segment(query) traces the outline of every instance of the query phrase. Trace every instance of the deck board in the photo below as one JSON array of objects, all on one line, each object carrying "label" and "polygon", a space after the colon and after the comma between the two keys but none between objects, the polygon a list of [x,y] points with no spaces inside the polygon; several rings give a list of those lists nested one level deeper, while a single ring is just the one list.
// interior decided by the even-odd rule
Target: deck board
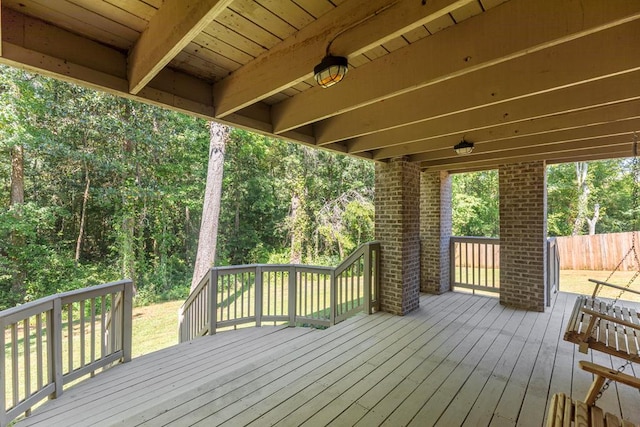
[{"label": "deck board", "polygon": [[[559,391],[583,398],[592,376],[577,367],[578,360],[589,360],[617,368],[621,360],[602,354],[584,355],[562,338],[576,296],[560,293],[554,299],[554,306],[545,313],[526,312],[502,306],[495,298],[450,292],[439,296],[422,294],[420,309],[402,317],[381,313],[369,316],[359,315],[326,330],[274,327],[252,328],[222,333],[137,358],[71,388],[58,399],[46,403],[18,425],[127,425],[171,426],[212,425],[294,426],[345,425],[534,426],[542,424],[550,396]],[[613,384],[598,404],[610,412],[640,423],[640,393],[629,387]],[[626,369],[638,376],[638,365]]]}]

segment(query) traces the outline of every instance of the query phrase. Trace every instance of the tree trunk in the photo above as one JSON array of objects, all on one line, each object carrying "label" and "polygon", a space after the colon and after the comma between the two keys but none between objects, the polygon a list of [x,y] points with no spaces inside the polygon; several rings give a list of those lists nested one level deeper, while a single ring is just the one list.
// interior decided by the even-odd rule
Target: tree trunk
[{"label": "tree trunk", "polygon": [[594,214],[592,218],[585,218],[588,223],[589,231],[589,235],[595,235],[596,229],[596,225],[599,219],[599,210],[600,206],[597,202],[594,207]]},{"label": "tree trunk", "polygon": [[290,217],[291,229],[291,241],[290,264],[300,264],[302,260],[302,240],[301,231],[299,226],[300,221],[299,219],[300,215],[301,203],[299,195],[294,191],[292,195],[291,204],[291,213]]},{"label": "tree trunk", "polygon": [[75,257],[74,259],[76,267],[78,265],[81,253],[84,232],[86,220],[86,213],[88,200],[89,196],[90,186],[90,180],[88,167],[85,162],[85,188],[83,196],[81,211],[80,223],[78,235],[76,244]]},{"label": "tree trunk", "polygon": [[[10,201],[10,207],[14,209],[14,214],[21,217],[21,211],[20,206],[24,204],[24,150],[22,145],[16,145],[11,150],[11,178]],[[25,271],[19,271],[12,277],[12,292],[18,295],[22,295],[26,273]],[[15,231],[11,233],[11,244],[15,247],[21,247],[25,245],[25,238]]]},{"label": "tree trunk", "polygon": [[572,232],[572,235],[579,235],[581,232],[585,223],[588,204],[589,188],[587,182],[588,163],[584,162],[576,162],[576,171],[578,191],[579,192],[578,197],[577,212]]},{"label": "tree trunk", "polygon": [[218,226],[220,210],[223,174],[225,147],[230,130],[227,126],[214,122],[210,122],[210,148],[206,183],[202,217],[195,264],[191,287],[192,292],[206,273],[214,264],[216,252]]},{"label": "tree trunk", "polygon": [[24,203],[24,150],[22,145],[16,145],[11,150],[11,181],[10,202],[10,206],[16,206]]}]

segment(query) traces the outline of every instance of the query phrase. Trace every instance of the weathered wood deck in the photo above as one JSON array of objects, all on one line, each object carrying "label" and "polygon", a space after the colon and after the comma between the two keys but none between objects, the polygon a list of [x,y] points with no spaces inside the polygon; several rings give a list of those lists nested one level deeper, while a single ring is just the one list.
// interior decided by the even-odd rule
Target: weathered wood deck
[{"label": "weathered wood deck", "polygon": [[[597,363],[617,367],[621,361],[599,353],[580,354],[575,346],[561,339],[575,299],[575,295],[559,293],[553,308],[545,313],[526,312],[503,307],[497,299],[450,292],[440,296],[422,295],[420,309],[402,318],[382,313],[369,316],[359,315],[327,330],[272,327],[252,328],[229,332],[172,347],[134,360],[69,389],[61,398],[47,403],[18,425],[128,425],[198,425],[336,425],[503,426],[510,425],[537,426],[542,425],[550,395],[560,391],[582,398],[590,386],[591,376],[578,368],[578,360],[591,360]],[[625,386],[613,384],[597,404],[606,410],[640,424],[640,392]],[[639,367],[635,364],[635,375],[640,376]]]}]

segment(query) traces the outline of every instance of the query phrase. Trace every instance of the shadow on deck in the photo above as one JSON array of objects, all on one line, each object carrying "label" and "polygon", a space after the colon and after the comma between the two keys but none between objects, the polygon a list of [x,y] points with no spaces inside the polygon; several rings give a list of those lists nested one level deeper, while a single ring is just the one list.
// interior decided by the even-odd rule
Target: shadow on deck
[{"label": "shadow on deck", "polygon": [[[543,313],[527,312],[503,307],[493,298],[450,292],[439,296],[422,295],[420,309],[404,317],[379,313],[369,316],[359,315],[327,330],[278,327],[249,328],[202,338],[138,358],[69,389],[60,399],[48,402],[18,425],[153,425],[324,425],[417,425],[468,426],[505,425],[539,426],[543,423],[549,398],[553,393],[564,392],[583,399],[593,378],[576,366],[579,359],[617,368],[623,361],[600,353],[580,354],[574,345],[561,339],[575,299],[575,295],[558,293],[552,310]],[[613,383],[597,404],[610,412],[640,424],[640,395],[635,389]],[[634,375],[640,375],[636,364]]]}]

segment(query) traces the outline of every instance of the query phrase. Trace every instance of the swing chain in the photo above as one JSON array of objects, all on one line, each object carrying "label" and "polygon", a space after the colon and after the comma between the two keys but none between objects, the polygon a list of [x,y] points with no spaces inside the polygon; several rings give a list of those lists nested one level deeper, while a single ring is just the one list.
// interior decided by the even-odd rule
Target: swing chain
[{"label": "swing chain", "polygon": [[[636,231],[632,231],[632,242],[631,247],[619,263],[609,275],[605,281],[605,282],[609,282],[614,273],[619,270],[624,262],[630,254],[633,254],[633,260],[635,261],[636,269],[635,273],[611,303],[606,304],[607,310],[610,310],[616,304],[619,299],[631,285],[640,275],[640,258],[636,249]],[[640,185],[640,164],[638,154],[638,136],[635,131],[633,134],[633,152],[632,167],[633,181],[632,194],[633,214],[634,220],[633,229],[638,230],[637,223],[639,205],[638,200],[638,188]],[[599,287],[595,295],[598,296],[603,287]]]},{"label": "swing chain", "polygon": [[[605,391],[608,389],[613,379],[607,379],[607,380],[602,387],[596,396],[595,400],[594,402],[600,399]],[[626,368],[626,367],[631,365],[632,364],[631,360],[627,360],[625,364],[621,365],[617,370],[616,372],[619,373],[623,373]]]}]

